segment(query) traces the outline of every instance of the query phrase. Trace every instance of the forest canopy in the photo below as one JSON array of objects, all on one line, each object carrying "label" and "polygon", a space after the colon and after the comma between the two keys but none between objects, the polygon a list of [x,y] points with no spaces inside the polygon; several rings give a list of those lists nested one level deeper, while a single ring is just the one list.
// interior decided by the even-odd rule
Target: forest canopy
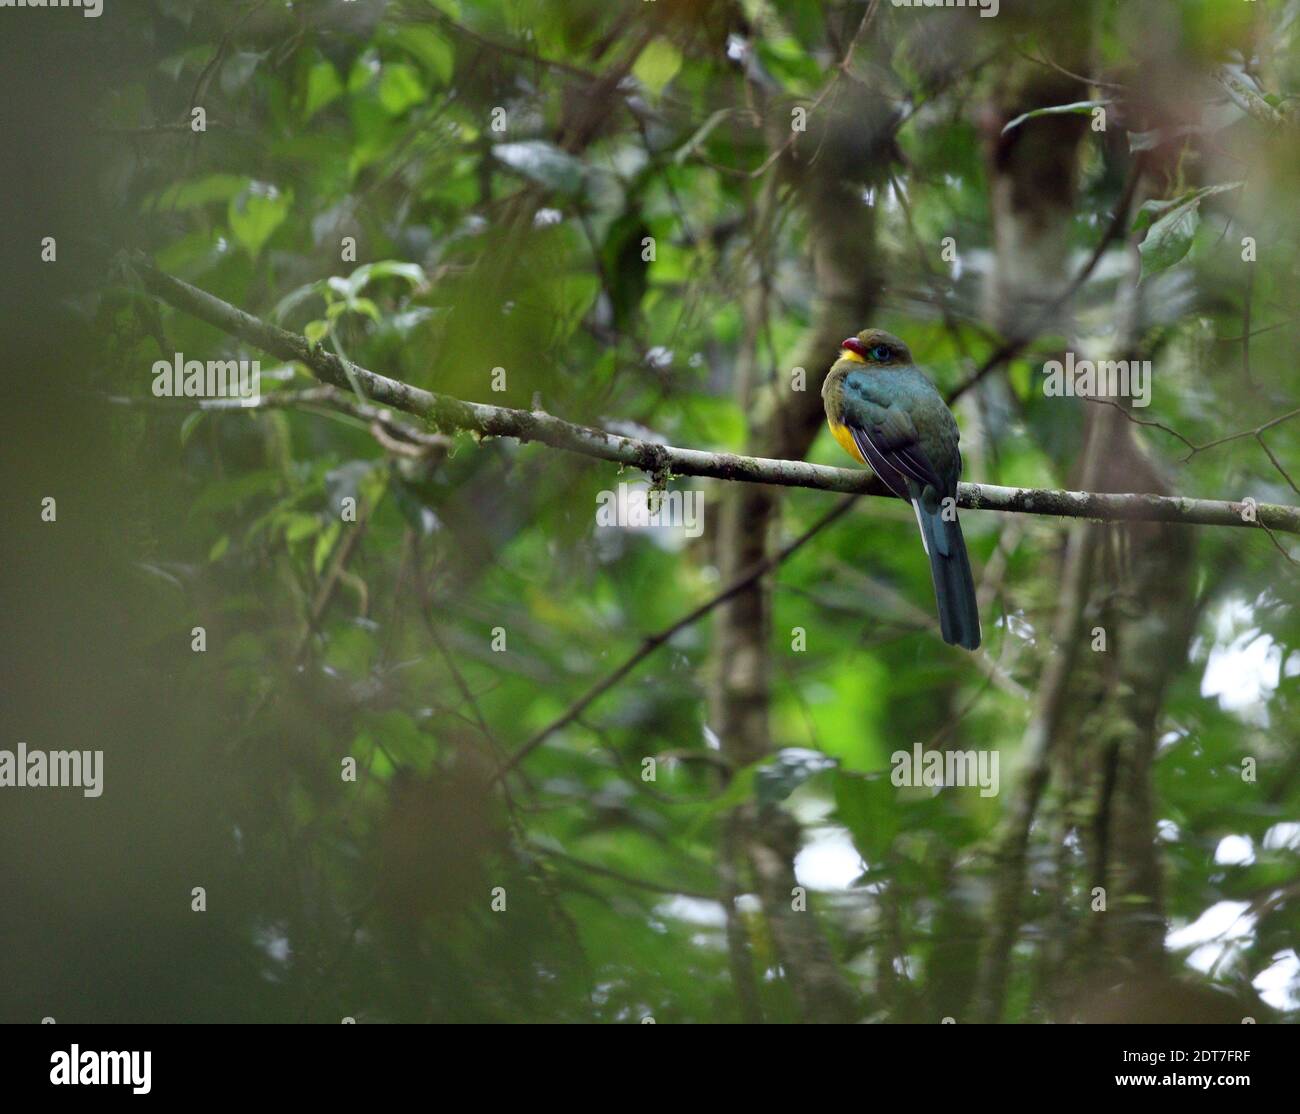
[{"label": "forest canopy", "polygon": [[[0,790],[14,851],[3,923],[20,959],[4,1019],[551,1022],[1295,1020],[1300,1007],[1300,612],[1300,405],[1297,394],[1298,0],[1015,0],[948,7],[875,0],[359,0],[292,3],[104,0],[103,12],[3,12],[33,29],[32,48],[3,47],[13,81],[52,92],[12,118],[14,203],[33,312],[12,311],[14,559],[3,578],[14,647],[4,748],[102,751],[103,793]],[[878,357],[924,369],[960,430],[958,512],[983,634],[976,651],[945,645],[916,512],[851,458],[826,424],[822,380],[867,328],[905,344]]]}]

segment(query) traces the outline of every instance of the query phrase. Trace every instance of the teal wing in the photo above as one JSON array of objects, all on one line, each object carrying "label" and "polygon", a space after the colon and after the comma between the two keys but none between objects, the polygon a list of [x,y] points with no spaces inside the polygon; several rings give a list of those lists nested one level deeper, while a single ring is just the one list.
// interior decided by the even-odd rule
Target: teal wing
[{"label": "teal wing", "polygon": [[867,374],[853,373],[845,377],[843,392],[843,419],[861,453],[875,472],[898,497],[911,502],[915,496],[911,489],[913,483],[923,489],[928,486],[942,494],[948,492],[948,486],[927,453],[921,433],[906,405],[908,384],[888,380],[879,372]]}]

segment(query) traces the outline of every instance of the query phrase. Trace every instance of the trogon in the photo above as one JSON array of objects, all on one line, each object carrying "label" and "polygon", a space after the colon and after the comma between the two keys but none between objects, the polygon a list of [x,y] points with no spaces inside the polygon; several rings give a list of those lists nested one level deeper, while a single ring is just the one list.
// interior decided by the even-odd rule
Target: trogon
[{"label": "trogon", "polygon": [[867,464],[892,491],[913,506],[932,573],[942,635],[945,642],[973,650],[981,644],[981,630],[971,568],[955,508],[958,482],[962,468],[957,422],[930,379],[916,367],[906,343],[879,329],[868,329],[841,342],[840,354],[823,383],[822,394],[829,425],[838,443],[859,462]]}]

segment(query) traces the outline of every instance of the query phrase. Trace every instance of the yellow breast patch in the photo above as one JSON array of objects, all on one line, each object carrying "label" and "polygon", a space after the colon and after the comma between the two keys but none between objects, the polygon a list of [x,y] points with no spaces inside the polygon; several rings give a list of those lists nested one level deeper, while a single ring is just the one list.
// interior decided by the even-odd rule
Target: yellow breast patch
[{"label": "yellow breast patch", "polygon": [[835,439],[852,457],[861,463],[866,464],[866,460],[858,448],[847,426],[828,420],[828,424]]}]

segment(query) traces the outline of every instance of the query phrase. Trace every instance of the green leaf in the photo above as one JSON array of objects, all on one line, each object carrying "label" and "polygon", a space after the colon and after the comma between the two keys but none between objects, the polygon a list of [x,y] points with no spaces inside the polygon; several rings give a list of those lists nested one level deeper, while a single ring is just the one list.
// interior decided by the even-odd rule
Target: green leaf
[{"label": "green leaf", "polygon": [[320,518],[316,515],[303,512],[293,512],[286,516],[284,522],[284,533],[285,541],[291,544],[314,535],[321,529],[322,524]]},{"label": "green leaf", "polygon": [[344,88],[343,83],[333,65],[328,60],[321,60],[312,65],[308,72],[303,100],[302,118],[303,122],[310,121],[315,114],[342,94]]},{"label": "green leaf", "polygon": [[388,277],[399,277],[404,279],[414,287],[421,287],[427,284],[427,277],[423,268],[418,264],[396,260],[383,260],[358,266],[346,279],[334,276],[328,280],[329,286],[347,298],[356,297],[372,280]]},{"label": "green leaf", "polygon": [[378,52],[372,49],[366,51],[354,59],[352,66],[348,73],[347,90],[350,94],[358,94],[367,90],[381,71],[381,67]]},{"label": "green leaf", "polygon": [[1036,109],[1018,116],[1005,125],[1002,131],[1003,135],[1028,120],[1043,117],[1074,114],[1087,115],[1097,108],[1107,106],[1113,102],[1107,100],[1096,100],[1079,102]]},{"label": "green leaf", "polygon": [[427,284],[427,277],[425,271],[419,264],[398,260],[382,260],[362,265],[358,270],[365,272],[365,279],[357,289],[361,289],[370,281],[377,278],[398,277],[405,279],[414,286],[419,287]]},{"label": "green leaf", "polygon": [[750,69],[755,69],[760,66],[781,84],[788,94],[803,95],[817,88],[825,79],[824,63],[809,51],[800,40],[790,35],[781,35],[759,41]]},{"label": "green leaf", "polygon": [[389,116],[398,116],[414,105],[422,103],[426,98],[427,94],[417,68],[404,63],[391,63],[384,66],[378,86],[378,95],[380,103]]},{"label": "green leaf", "polygon": [[454,70],[454,50],[450,42],[434,29],[426,26],[409,25],[395,28],[385,26],[383,37],[389,42],[405,50],[418,60],[429,74],[442,86],[450,83]]},{"label": "green leaf", "polygon": [[1155,199],[1145,202],[1140,208],[1133,225],[1133,230],[1138,231],[1149,226],[1160,217],[1178,207],[1199,201],[1208,196],[1236,189],[1242,186],[1245,182],[1238,181],[1225,184],[1200,188],[1173,199]]},{"label": "green leaf", "polygon": [[359,297],[361,298],[349,298],[345,301],[332,304],[327,308],[327,319],[332,322],[336,320],[345,313],[357,313],[368,317],[379,324],[383,319],[376,304],[369,298]]},{"label": "green leaf", "polygon": [[232,199],[228,207],[227,219],[233,236],[255,260],[265,243],[290,213],[293,195],[280,192],[274,185],[256,181],[250,183],[239,195]]},{"label": "green leaf", "polygon": [[315,320],[307,324],[304,328],[304,335],[308,342],[314,345],[318,344],[328,336],[330,328],[328,322],[321,320]]},{"label": "green leaf", "polygon": [[856,846],[868,862],[879,862],[888,852],[900,828],[900,817],[897,793],[886,775],[856,776],[840,771],[835,778],[835,799],[838,818],[852,834]]},{"label": "green leaf", "polygon": [[290,312],[309,297],[323,295],[322,287],[320,282],[312,282],[296,288],[284,296],[274,307],[271,314],[272,320],[283,321]]},{"label": "green leaf", "polygon": [[1201,188],[1179,200],[1147,202],[1139,213],[1137,225],[1156,217],[1139,247],[1142,279],[1166,269],[1182,260],[1190,250],[1200,223],[1199,206],[1202,199],[1210,195],[1237,188],[1243,183],[1238,182],[1217,186]]},{"label": "green leaf", "polygon": [[180,427],[180,443],[182,447],[187,445],[198,425],[204,416],[205,412],[201,410],[195,410],[186,416]]},{"label": "green leaf", "polygon": [[168,211],[187,211],[215,202],[227,202],[238,195],[249,183],[247,178],[231,174],[214,174],[202,178],[179,182],[148,198],[145,204],[146,209]]},{"label": "green leaf", "polygon": [[642,51],[633,68],[633,73],[653,95],[658,96],[680,69],[682,62],[680,51],[670,42],[661,38],[656,38]]},{"label": "green leaf", "polygon": [[1185,257],[1190,249],[1199,225],[1198,205],[1194,203],[1177,207],[1157,221],[1139,246],[1141,258],[1141,273],[1143,278],[1168,268]]},{"label": "green leaf", "polygon": [[312,559],[313,570],[316,574],[320,574],[334,547],[342,528],[341,522],[333,519],[317,537]]},{"label": "green leaf", "polygon": [[221,228],[207,227],[187,234],[158,249],[155,256],[155,262],[159,269],[173,273],[180,272],[198,273],[213,265],[234,251],[235,247]]}]

